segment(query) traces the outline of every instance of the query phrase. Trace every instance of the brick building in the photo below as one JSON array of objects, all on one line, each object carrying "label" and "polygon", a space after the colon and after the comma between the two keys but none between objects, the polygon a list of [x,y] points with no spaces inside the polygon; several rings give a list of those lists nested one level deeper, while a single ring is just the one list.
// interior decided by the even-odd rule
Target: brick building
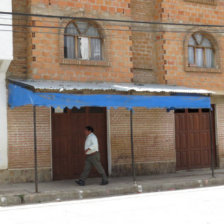
[{"label": "brick building", "polygon": [[[8,78],[63,81],[80,82],[100,82],[177,85],[211,90],[216,92],[211,99],[214,105],[215,153],[217,167],[223,167],[224,152],[223,129],[223,114],[224,106],[222,94],[222,81],[224,77],[222,66],[224,42],[220,27],[193,26],[188,24],[198,24],[223,25],[223,14],[224,6],[222,1],[202,0],[151,0],[82,0],[78,1],[66,0],[35,0],[19,1],[13,0],[13,11],[22,13],[52,15],[56,17],[21,16],[15,15],[13,20],[14,28],[14,58],[8,71]],[[40,107],[37,111],[37,136],[39,175],[41,180],[62,179],[77,177],[82,167],[82,151],[71,150],[82,148],[83,137],[79,132],[86,122],[94,124],[99,131],[98,135],[103,146],[102,157],[103,163],[110,175],[131,175],[131,165],[129,111],[124,108],[113,109],[95,108],[67,109],[63,110]],[[208,110],[204,109],[168,111],[164,109],[157,109],[135,108],[134,119],[134,138],[137,174],[142,175],[172,172],[182,169],[202,168],[210,166],[210,147]],[[28,105],[20,108],[8,109],[8,168],[0,172],[0,182],[10,182],[29,181],[33,180],[33,107]],[[135,23],[95,20],[102,19],[154,22],[153,24],[143,23]],[[73,136],[79,136],[79,143],[72,143]],[[74,21],[68,17],[79,17]],[[172,25],[163,25],[167,23]]]}]

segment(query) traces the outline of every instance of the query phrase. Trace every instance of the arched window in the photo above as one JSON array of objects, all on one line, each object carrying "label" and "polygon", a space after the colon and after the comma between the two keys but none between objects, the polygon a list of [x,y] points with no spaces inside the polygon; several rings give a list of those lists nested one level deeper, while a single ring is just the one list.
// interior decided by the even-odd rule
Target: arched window
[{"label": "arched window", "polygon": [[210,40],[207,37],[200,33],[194,33],[190,38],[188,44],[188,64],[190,67],[192,66],[204,68],[214,68],[215,66],[215,51]]},{"label": "arched window", "polygon": [[75,21],[77,22],[73,22],[69,23],[65,30],[64,37],[64,57],[68,59],[73,59],[92,60],[102,60],[102,40],[99,33],[97,28],[95,26],[84,21]]}]

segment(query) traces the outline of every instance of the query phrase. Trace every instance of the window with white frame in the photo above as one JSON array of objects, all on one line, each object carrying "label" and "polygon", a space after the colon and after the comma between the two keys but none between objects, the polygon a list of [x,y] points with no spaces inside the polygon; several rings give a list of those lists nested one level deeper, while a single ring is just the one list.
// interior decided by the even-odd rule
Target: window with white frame
[{"label": "window with white frame", "polygon": [[206,36],[200,33],[194,33],[190,38],[188,44],[188,66],[190,67],[209,68],[214,68],[215,66],[215,51],[211,42]]},{"label": "window with white frame", "polygon": [[97,28],[92,24],[89,23],[85,21],[75,21],[77,22],[72,22],[68,24],[65,30],[64,35],[64,58],[70,59],[91,60],[102,60],[102,39],[99,33]]}]

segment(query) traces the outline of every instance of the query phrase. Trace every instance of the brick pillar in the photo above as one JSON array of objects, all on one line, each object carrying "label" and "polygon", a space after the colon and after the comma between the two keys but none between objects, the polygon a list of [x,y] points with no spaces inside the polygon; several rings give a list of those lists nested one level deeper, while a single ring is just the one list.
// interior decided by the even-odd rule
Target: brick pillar
[{"label": "brick pillar", "polygon": [[217,159],[218,165],[220,168],[224,168],[224,134],[223,136],[224,130],[224,104],[217,104],[216,107],[216,147]]}]

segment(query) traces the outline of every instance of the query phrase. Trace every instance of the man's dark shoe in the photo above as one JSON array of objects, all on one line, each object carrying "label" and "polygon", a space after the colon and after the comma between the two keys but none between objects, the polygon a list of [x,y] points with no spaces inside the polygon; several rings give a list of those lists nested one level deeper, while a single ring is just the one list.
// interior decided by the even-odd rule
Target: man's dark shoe
[{"label": "man's dark shoe", "polygon": [[102,180],[101,184],[99,185],[105,185],[109,184],[109,181],[105,180]]},{"label": "man's dark shoe", "polygon": [[79,180],[74,181],[80,186],[85,186],[85,181],[79,179]]}]

